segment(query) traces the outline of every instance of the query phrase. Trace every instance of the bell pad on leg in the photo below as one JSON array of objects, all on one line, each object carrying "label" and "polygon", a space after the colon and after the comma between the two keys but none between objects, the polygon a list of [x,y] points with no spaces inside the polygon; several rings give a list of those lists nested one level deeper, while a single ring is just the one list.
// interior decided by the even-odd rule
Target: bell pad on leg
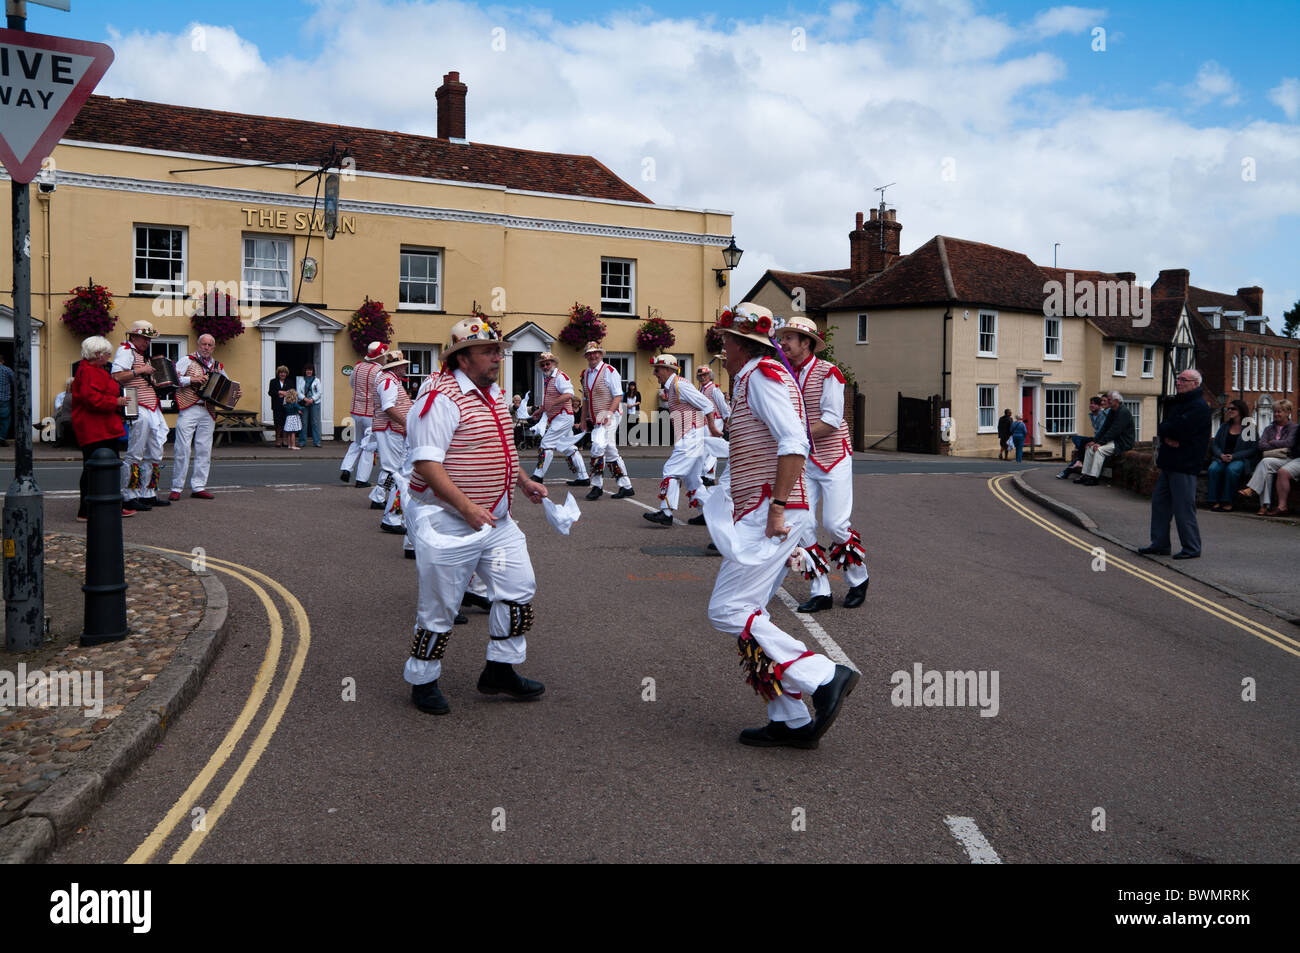
[{"label": "bell pad on leg", "polygon": [[452,632],[436,633],[418,626],[412,644],[411,653],[412,657],[424,661],[441,660]]}]

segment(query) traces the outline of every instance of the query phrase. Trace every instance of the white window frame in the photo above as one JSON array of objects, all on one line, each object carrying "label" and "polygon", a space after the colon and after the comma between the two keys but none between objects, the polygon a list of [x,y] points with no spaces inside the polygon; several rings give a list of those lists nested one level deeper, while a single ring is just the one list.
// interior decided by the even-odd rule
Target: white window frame
[{"label": "white window frame", "polygon": [[1144,378],[1154,378],[1155,349],[1152,345],[1143,347],[1142,371],[1141,376]]},{"label": "white window frame", "polygon": [[[637,313],[636,308],[636,260],[610,257],[601,257],[600,289],[601,297],[601,314],[619,317],[635,317]],[[605,296],[608,286],[607,265],[616,264],[628,266],[627,277],[628,281],[626,298]],[[626,304],[626,309],[619,306]]]},{"label": "white window frame", "polygon": [[693,375],[694,371],[694,362],[692,354],[674,354],[679,363],[678,374],[685,380],[694,385],[695,383]]},{"label": "white window frame", "polygon": [[1250,377],[1251,385],[1250,389],[1257,392],[1259,390],[1258,383],[1258,359],[1253,356],[1250,360]]},{"label": "white window frame", "polygon": [[[426,367],[422,359],[418,363],[414,360],[407,368],[407,375],[408,387],[412,392],[416,392],[425,379],[437,371],[440,359],[440,345],[428,343],[402,343],[397,346],[402,350],[404,358],[411,360],[413,355],[428,351],[431,359]],[[419,371],[414,370],[417,366],[421,367]]]},{"label": "white window frame", "polygon": [[[1062,341],[1063,325],[1061,316],[1044,316],[1044,360],[1063,361],[1062,348]],[[1055,335],[1052,334],[1053,325],[1055,325]],[[1051,347],[1055,341],[1055,350]]]},{"label": "white window frame", "polygon": [[[443,262],[444,258],[443,249],[402,245],[399,251],[398,310],[441,311],[443,298]],[[432,260],[434,275],[430,278],[419,279],[402,275],[409,256],[417,256]],[[431,287],[433,292],[433,300],[421,302],[404,301],[403,286],[420,285],[427,289]]]},{"label": "white window frame", "polygon": [[[1078,399],[1079,387],[1073,386],[1044,384],[1042,391],[1042,409],[1041,416],[1044,436],[1054,436],[1078,434]],[[1058,407],[1067,411],[1068,416],[1064,423],[1066,428],[1051,429],[1053,417],[1049,412],[1054,394],[1059,394]]]},{"label": "white window frame", "polygon": [[[147,223],[135,223],[133,227],[132,259],[133,293],[161,295],[184,296],[186,287],[188,260],[188,228],[184,226],[167,225]],[[136,270],[141,259],[139,248],[140,232],[148,229],[165,230],[179,233],[181,238],[180,260],[180,274],[178,278],[162,280],[154,279],[143,279],[136,276]],[[152,258],[145,254],[144,261],[176,261],[172,258]]]},{"label": "white window frame", "polygon": [[1294,367],[1292,359],[1288,356],[1286,366],[1286,390],[1288,394],[1293,390],[1294,372]]},{"label": "white window frame", "polygon": [[[983,434],[988,433],[996,434],[998,430],[997,426],[998,418],[998,384],[977,384],[977,433]],[[987,409],[992,422],[988,425],[980,424],[980,415]],[[991,404],[985,404],[981,402],[981,398],[986,390],[991,392],[992,398]]]},{"label": "white window frame", "polygon": [[[977,357],[997,358],[997,336],[998,312],[981,310],[978,314],[977,321]],[[993,341],[991,350],[983,349],[985,333],[983,329],[983,324],[986,317],[991,319],[992,330],[989,335]]]},{"label": "white window frame", "polygon": [[1112,376],[1119,377],[1127,377],[1127,365],[1128,347],[1127,343],[1121,343],[1117,342],[1114,346],[1114,363]]},{"label": "white window frame", "polygon": [[1141,431],[1142,399],[1123,399],[1121,403],[1123,407],[1127,408],[1132,416],[1134,429],[1134,438],[1135,442],[1140,442],[1142,438]]},{"label": "white window frame", "polygon": [[869,330],[869,315],[866,313],[857,313],[857,344],[869,344],[868,334]]},{"label": "white window frame", "polygon": [[[293,268],[294,242],[292,237],[252,233],[244,233],[241,237],[241,276],[242,286],[250,301],[291,302],[293,295]],[[268,241],[287,248],[287,255],[283,264],[284,290],[282,298],[275,293],[279,291],[278,285],[270,288],[249,278],[249,242]],[[264,267],[254,267],[255,272],[280,271],[279,267],[272,269]],[[254,258],[254,262],[270,260]],[[256,297],[252,296],[256,288]]]},{"label": "white window frame", "polygon": [[619,372],[625,391],[628,383],[635,380],[635,363],[636,357],[635,352],[610,352],[605,354],[604,361],[614,367]]},{"label": "white window frame", "polygon": [[1239,355],[1232,355],[1232,390],[1236,391],[1240,390]]}]

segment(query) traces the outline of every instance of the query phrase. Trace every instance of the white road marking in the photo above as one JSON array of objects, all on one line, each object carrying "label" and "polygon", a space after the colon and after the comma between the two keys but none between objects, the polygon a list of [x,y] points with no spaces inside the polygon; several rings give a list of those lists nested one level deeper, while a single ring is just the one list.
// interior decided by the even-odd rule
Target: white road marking
[{"label": "white road marking", "polygon": [[782,587],[777,590],[776,595],[804,626],[812,637],[820,643],[828,657],[837,662],[852,668],[860,673],[860,670],[819,623],[809,614],[796,612],[797,600],[793,597]]},{"label": "white road marking", "polygon": [[969,855],[973,864],[1002,864],[1001,859],[978,828],[973,818],[948,815],[944,819],[952,834],[962,843]]},{"label": "white road marking", "polygon": [[320,491],[322,487],[316,486],[287,486],[283,487],[276,487],[276,492],[293,492],[316,491]]}]

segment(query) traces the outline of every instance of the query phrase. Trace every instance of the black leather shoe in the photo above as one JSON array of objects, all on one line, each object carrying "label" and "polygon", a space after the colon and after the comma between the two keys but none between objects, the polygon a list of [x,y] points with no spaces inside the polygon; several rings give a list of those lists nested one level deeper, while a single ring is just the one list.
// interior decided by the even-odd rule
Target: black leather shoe
[{"label": "black leather shoe", "polygon": [[394,526],[380,522],[380,528],[382,532],[391,534],[404,535],[406,531],[404,527],[400,525]]},{"label": "black leather shoe", "polygon": [[1082,476],[1074,478],[1072,482],[1076,484],[1080,484],[1084,482],[1087,476]]},{"label": "black leather shoe", "polygon": [[412,700],[418,709],[426,713],[437,715],[447,714],[450,710],[448,703],[438,687],[438,680],[436,679],[431,682],[421,685],[412,685]]},{"label": "black leather shoe", "polygon": [[1171,550],[1167,548],[1161,548],[1153,546],[1148,546],[1146,547],[1139,548],[1138,553],[1142,555],[1149,555],[1166,556],[1170,555]]},{"label": "black leather shoe", "polygon": [[369,488],[373,485],[367,481],[358,481],[353,485],[357,488]]},{"label": "black leather shoe", "polygon": [[716,481],[710,478],[706,477],[702,477],[701,481],[704,486],[711,487],[715,485]]},{"label": "black leather shoe", "polygon": [[813,734],[815,721],[796,729],[791,729],[783,722],[769,721],[764,727],[742,731],[738,739],[743,745],[759,747],[790,747],[804,749],[814,749],[818,747],[818,742]]},{"label": "black leather shoe", "polygon": [[587,501],[593,501],[599,499],[603,494],[602,488],[593,486],[585,498]]},{"label": "black leather shoe", "polygon": [[351,481],[351,476],[350,472],[342,469],[339,473],[339,478],[341,482],[347,483]]},{"label": "black leather shoe", "polygon": [[1199,552],[1194,553],[1183,550],[1178,553],[1173,555],[1172,559],[1179,560],[1192,559],[1199,558],[1201,554]]},{"label": "black leather shoe", "polygon": [[386,504],[382,502],[378,502],[371,500],[369,509],[374,510],[382,510],[386,508]]},{"label": "black leather shoe", "polygon": [[404,549],[404,557],[412,560],[416,558],[414,549]]},{"label": "black leather shoe", "polygon": [[843,600],[842,605],[845,608],[856,608],[861,606],[865,601],[866,592],[869,586],[869,578],[862,583],[856,586],[851,587]]},{"label": "black leather shoe", "polygon": [[630,487],[620,487],[618,491],[611,495],[611,499],[621,499],[635,496],[634,488]]},{"label": "black leather shoe", "polygon": [[691,518],[686,522],[690,525],[702,526],[706,525],[706,520],[703,514],[700,514]]},{"label": "black leather shoe", "polygon": [[147,512],[150,508],[147,503],[138,498],[134,499],[123,500],[122,509],[137,512]]},{"label": "black leather shoe", "polygon": [[491,608],[491,603],[487,598],[473,593],[467,592],[462,596],[461,605],[462,608],[471,607],[480,609],[487,613]]},{"label": "black leather shoe", "polygon": [[673,525],[673,517],[660,511],[656,511],[652,513],[643,513],[643,518],[655,524],[669,527]]},{"label": "black leather shoe", "polygon": [[812,736],[815,743],[828,730],[836,718],[842,703],[852,691],[860,678],[859,673],[846,666],[837,664],[832,680],[818,688],[813,695],[815,713]]},{"label": "black leather shoe", "polygon": [[813,613],[824,610],[831,609],[833,605],[832,597],[829,595],[811,596],[806,602],[802,603],[796,607],[796,611],[800,613]]},{"label": "black leather shoe", "polygon": [[523,699],[532,699],[540,697],[544,692],[544,685],[537,681],[525,678],[517,674],[509,663],[488,661],[478,681],[477,689],[480,693],[487,694],[505,693],[513,697]]},{"label": "black leather shoe", "polygon": [[463,614],[458,612],[454,618],[454,625],[463,625],[468,623],[468,618]]},{"label": "black leather shoe", "polygon": [[589,486],[591,482],[589,478],[584,478],[582,479],[575,479],[566,481],[566,486]]},{"label": "black leather shoe", "polygon": [[1100,482],[1098,478],[1093,476],[1086,476],[1079,480],[1075,481],[1084,486],[1097,486]]},{"label": "black leather shoe", "polygon": [[171,506],[170,500],[165,497],[151,497],[146,499],[150,508]]}]

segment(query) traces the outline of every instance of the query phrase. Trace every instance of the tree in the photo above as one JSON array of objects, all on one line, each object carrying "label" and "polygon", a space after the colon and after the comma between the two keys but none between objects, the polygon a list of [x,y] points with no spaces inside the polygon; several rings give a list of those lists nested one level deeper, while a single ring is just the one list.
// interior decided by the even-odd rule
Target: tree
[{"label": "tree", "polygon": [[1283,314],[1283,329],[1282,334],[1287,337],[1292,338],[1300,337],[1300,301],[1299,299],[1291,309]]}]

